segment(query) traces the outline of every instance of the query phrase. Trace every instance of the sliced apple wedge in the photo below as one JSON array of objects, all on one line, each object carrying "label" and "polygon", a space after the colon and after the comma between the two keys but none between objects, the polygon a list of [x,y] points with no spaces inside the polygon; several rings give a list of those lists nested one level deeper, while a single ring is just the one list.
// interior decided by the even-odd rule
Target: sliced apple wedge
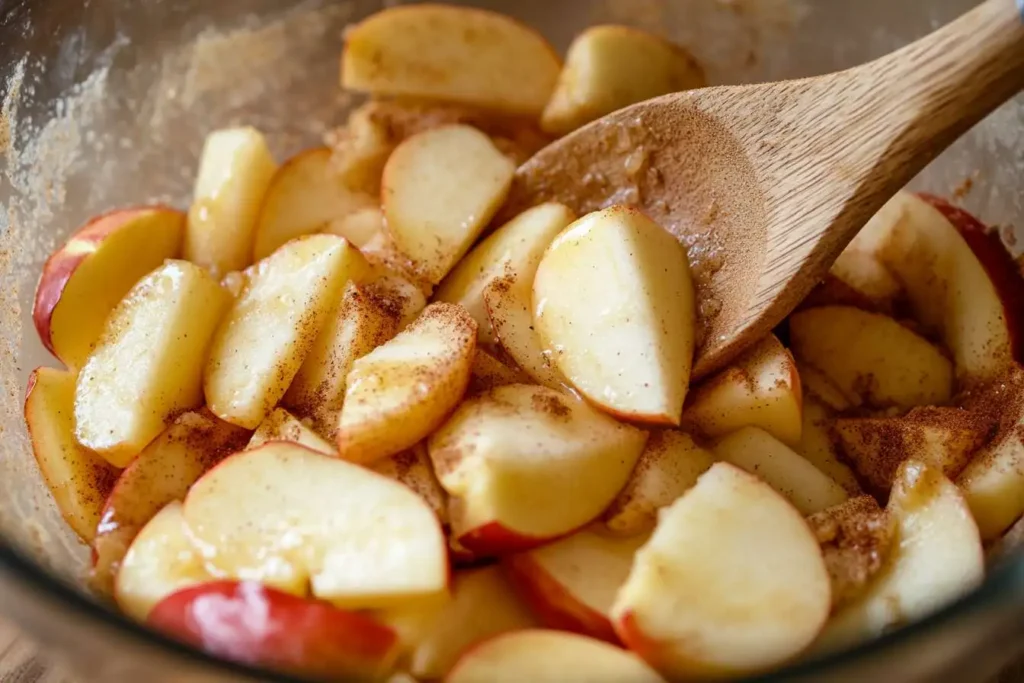
[{"label": "sliced apple wedge", "polygon": [[277,168],[263,135],[252,127],[217,130],[206,137],[195,184],[193,203],[189,211],[184,244],[184,258],[209,270],[215,277],[243,269],[252,263],[253,241],[261,204]]},{"label": "sliced apple wedge", "polygon": [[524,550],[573,531],[598,517],[625,484],[645,444],[646,433],[619,423],[571,396],[538,386],[507,385],[465,400],[452,417],[428,441],[429,453],[440,482],[452,498],[450,506],[452,533],[458,542],[476,555],[497,555]]},{"label": "sliced apple wedge", "polygon": [[903,294],[902,286],[893,274],[871,253],[857,249],[846,249],[837,258],[823,282],[808,295],[802,304],[803,308],[825,305],[846,305],[888,315],[892,315]]},{"label": "sliced apple wedge", "polygon": [[862,494],[861,486],[853,470],[842,460],[832,433],[832,425],[836,417],[828,408],[811,396],[806,396],[804,402],[801,440],[795,451],[842,487],[853,497]]},{"label": "sliced apple wedge", "polygon": [[756,427],[744,427],[719,440],[715,445],[713,451],[716,458],[730,463],[760,478],[785,497],[804,515],[809,515],[842,502],[848,497],[844,489],[815,466],[766,432]]},{"label": "sliced apple wedge", "polygon": [[874,577],[883,569],[892,549],[895,531],[891,516],[881,509],[873,496],[861,495],[807,517],[807,521],[821,545],[826,566],[831,577],[833,610],[859,596]]},{"label": "sliced apple wedge", "polygon": [[843,453],[863,480],[880,492],[889,491],[898,468],[904,460],[912,459],[936,468],[949,478],[955,478],[969,462],[972,455],[989,437],[988,420],[967,410],[953,407],[918,407],[899,417],[859,418],[841,418],[834,421],[833,429]]},{"label": "sliced apple wedge", "polygon": [[831,603],[830,580],[817,540],[798,511],[764,482],[727,463],[717,463],[698,479],[698,483],[662,513],[652,538],[637,554],[628,579],[619,592],[611,613],[618,633],[626,645],[667,676],[679,679],[736,676],[765,670],[791,659],[813,641],[828,617]]},{"label": "sliced apple wedge", "polygon": [[552,630],[528,629],[496,636],[468,650],[459,660],[444,682],[449,683],[473,683],[485,681],[496,683],[519,683],[525,681],[536,683],[562,683],[567,677],[597,683],[620,683],[624,681],[639,683],[664,683],[663,679],[636,655],[604,642],[575,634]]},{"label": "sliced apple wedge", "polygon": [[323,232],[342,236],[355,246],[361,249],[381,238],[385,233],[384,215],[382,209],[375,205],[357,209],[346,215],[333,219],[323,228]]},{"label": "sliced apple wedge", "polygon": [[334,444],[323,438],[315,431],[285,409],[279,407],[270,411],[253,433],[245,449],[252,450],[272,441],[284,441],[298,444],[326,455],[337,455],[337,450]]},{"label": "sliced apple wedge", "polygon": [[335,680],[353,677],[379,679],[390,669],[398,653],[398,639],[394,632],[365,615],[336,608],[326,603],[286,594],[253,582],[217,581],[180,590],[156,605],[146,622],[149,626],[212,655],[249,665],[263,667],[300,676]]},{"label": "sliced apple wedge", "polygon": [[707,84],[702,68],[685,50],[655,35],[627,26],[606,25],[591,27],[578,34],[570,45],[555,89],[542,114],[541,123],[544,130],[555,135],[564,135],[587,123],[626,106],[664,94],[703,87]]},{"label": "sliced apple wedge", "polygon": [[1024,512],[1024,369],[1015,363],[1008,372],[995,381],[975,388],[964,400],[964,407],[984,416],[998,416],[995,434],[985,446],[976,452],[956,481],[959,486],[978,525],[983,541],[993,541],[1008,529]]},{"label": "sliced apple wedge", "polygon": [[110,314],[103,334],[79,375],[75,390],[75,436],[81,444],[98,452],[115,466],[124,467],[182,411],[199,407],[203,403],[202,368],[216,328],[230,305],[230,295],[202,269],[188,262],[171,260],[140,280]]},{"label": "sliced apple wedge", "polygon": [[515,168],[514,164],[499,151],[485,134],[469,126],[457,124],[433,129],[414,135],[398,145],[387,161],[382,180],[382,204],[388,231],[398,249],[409,258],[420,275],[432,283],[439,283],[468,250],[506,198]]},{"label": "sliced apple wedge", "polygon": [[93,564],[90,584],[104,592],[110,591],[119,566],[129,546],[142,527],[170,502],[184,499],[190,486],[204,473],[227,456],[243,449],[250,436],[248,431],[220,420],[204,409],[182,414],[142,451],[120,475],[105,502],[93,543]]},{"label": "sliced apple wedge", "polygon": [[97,217],[76,231],[64,245],[50,256],[44,265],[36,291],[33,312],[33,321],[43,345],[69,368],[81,369],[100,336],[107,316],[137,281],[169,259],[180,256],[186,216],[177,210],[158,206],[119,209]]},{"label": "sliced apple wedge", "polygon": [[33,371],[28,380],[24,410],[25,421],[37,464],[62,516],[74,532],[86,543],[92,542],[101,516],[104,500],[112,488],[117,477],[117,470],[102,457],[82,446],[76,441],[74,431],[74,399],[76,376],[71,372],[41,367]]},{"label": "sliced apple wedge", "polygon": [[184,502],[184,518],[206,561],[218,576],[259,581],[270,587],[303,596],[309,588],[315,596],[343,607],[360,608],[382,607],[397,601],[428,597],[445,589],[447,582],[447,547],[438,520],[424,500],[406,487],[366,469],[288,442],[270,442],[256,449],[229,457],[195,483]]},{"label": "sliced apple wedge", "polygon": [[128,549],[116,575],[114,594],[117,605],[125,614],[139,622],[144,622],[153,608],[166,597],[185,587],[207,582],[213,579],[205,568],[200,554],[193,546],[189,538],[179,501],[172,501],[162,508],[141,529]]},{"label": "sliced apple wedge", "polygon": [[984,572],[984,557],[977,527],[959,490],[935,468],[911,460],[902,464],[898,470],[887,508],[895,523],[895,537],[890,560],[859,598],[834,615],[813,648],[814,653],[834,651],[880,635],[896,626],[920,619],[971,590],[981,582]]},{"label": "sliced apple wedge", "polygon": [[935,405],[949,402],[953,388],[953,366],[941,351],[925,339],[888,317],[846,306],[829,306],[799,311],[789,318],[791,347],[797,358],[819,370],[843,392],[860,396],[868,406],[882,409],[894,407],[906,410],[919,405]]},{"label": "sliced apple wedge", "polygon": [[293,240],[256,266],[243,292],[235,302],[216,334],[205,369],[204,384],[208,407],[222,419],[253,430],[282,397],[336,306],[349,279],[361,277],[369,268],[361,254],[344,239],[333,235],[310,235]]},{"label": "sliced apple wedge", "polygon": [[346,31],[341,70],[342,87],[376,95],[407,96],[470,104],[515,114],[540,115],[555,86],[561,65],[557,54],[548,42],[533,29],[504,15],[479,9],[438,5],[389,8],[372,15]]},{"label": "sliced apple wedge", "polygon": [[937,198],[900,192],[890,200],[859,234],[854,246],[874,254],[902,283],[916,318],[927,327],[940,333],[955,362],[958,379],[969,384],[993,380],[1006,370],[1019,354],[1021,320],[1017,311],[1024,296],[1024,283],[1016,272],[1011,259],[999,242],[973,217]]},{"label": "sliced apple wedge", "polygon": [[402,330],[411,324],[423,311],[427,305],[427,294],[421,282],[380,265],[375,265],[373,273],[362,285],[367,294],[389,311],[395,310],[399,313],[398,329]]},{"label": "sliced apple wedge", "polygon": [[481,343],[493,344],[495,340],[483,298],[483,290],[489,283],[510,273],[534,274],[544,251],[558,233],[575,220],[576,216],[568,207],[557,203],[547,203],[530,208],[496,230],[465,256],[440,285],[434,296],[435,300],[462,304],[477,321]]},{"label": "sliced apple wedge", "polygon": [[588,400],[618,417],[656,424],[678,426],[692,366],[695,338],[694,291],[685,250],[676,238],[633,207],[615,206],[589,214],[568,227],[553,241],[538,266],[533,285],[534,321],[544,348],[550,352],[552,362]]},{"label": "sliced apple wedge", "polygon": [[782,441],[792,446],[799,444],[801,433],[802,391],[800,377],[791,354],[774,335],[770,335],[742,356],[731,366],[703,382],[690,393],[682,416],[682,426],[711,438],[722,436],[744,426],[760,427]]},{"label": "sliced apple wedge", "polygon": [[421,442],[409,449],[388,457],[375,463],[372,470],[407,487],[423,498],[444,525],[448,523],[447,495],[441,486],[434,472],[425,443]]},{"label": "sliced apple wedge", "polygon": [[530,379],[522,370],[515,366],[511,362],[507,363],[484,350],[478,346],[474,354],[469,387],[466,393],[473,394],[483,392],[498,386],[513,384],[530,383]]},{"label": "sliced apple wedge", "polygon": [[324,146],[303,151],[289,160],[277,170],[266,189],[256,224],[253,251],[253,262],[264,259],[281,246],[296,237],[321,231],[329,223],[376,204],[376,198],[368,194],[354,191],[340,178],[331,161],[332,151]]},{"label": "sliced apple wedge", "polygon": [[630,536],[653,530],[657,521],[658,511],[672,503],[695,484],[697,480],[715,461],[711,452],[698,445],[689,434],[676,430],[657,430],[652,432],[640,457],[628,481],[604,514],[604,523],[609,530],[619,535]]},{"label": "sliced apple wedge", "polygon": [[450,595],[426,605],[388,610],[377,615],[381,622],[395,629],[402,641],[407,654],[403,657],[411,674],[427,680],[439,680],[447,674],[460,655],[476,643],[502,633],[536,627],[537,622],[515,594],[498,566],[458,571],[452,577]]},{"label": "sliced apple wedge", "polygon": [[535,269],[525,268],[518,272],[508,272],[503,277],[490,281],[482,290],[482,297],[488,317],[489,327],[493,332],[501,349],[537,383],[559,391],[570,384],[545,353],[535,328],[532,309],[532,286]]},{"label": "sliced apple wedge", "polygon": [[342,458],[360,464],[369,464],[409,448],[425,438],[439,426],[458,403],[468,386],[476,342],[476,323],[461,306],[440,302],[429,305],[417,320],[397,336],[356,361],[349,372],[337,429],[338,448]]},{"label": "sliced apple wedge", "polygon": [[398,332],[402,311],[392,298],[378,295],[378,288],[362,286],[354,282],[349,282],[342,296],[340,304],[314,342],[283,398],[284,403],[300,415],[310,418],[318,431],[333,439],[345,396],[347,378],[356,361],[391,339]]},{"label": "sliced apple wedge", "polygon": [[604,536],[591,530],[585,529],[558,541],[526,552],[503,557],[502,567],[513,586],[545,627],[569,631],[617,644],[619,640],[612,626],[610,612],[617,593],[628,577],[636,551],[647,542],[647,535],[618,538]]}]

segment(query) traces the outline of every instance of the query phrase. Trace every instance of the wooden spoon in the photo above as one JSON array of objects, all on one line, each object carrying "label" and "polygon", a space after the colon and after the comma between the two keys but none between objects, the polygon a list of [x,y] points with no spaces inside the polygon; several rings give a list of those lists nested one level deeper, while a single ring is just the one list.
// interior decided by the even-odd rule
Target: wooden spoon
[{"label": "wooden spoon", "polygon": [[518,170],[509,206],[513,210],[549,200],[562,201],[580,213],[617,203],[637,204],[686,243],[698,288],[703,335],[694,372],[698,377],[722,367],[784,319],[827,271],[837,256],[876,210],[957,137],[1024,86],[1024,17],[1013,0],[988,0],[946,27],[885,57],[849,70],[814,78],[754,85],[715,87],[667,95],[617,111],[578,130],[541,150]]}]

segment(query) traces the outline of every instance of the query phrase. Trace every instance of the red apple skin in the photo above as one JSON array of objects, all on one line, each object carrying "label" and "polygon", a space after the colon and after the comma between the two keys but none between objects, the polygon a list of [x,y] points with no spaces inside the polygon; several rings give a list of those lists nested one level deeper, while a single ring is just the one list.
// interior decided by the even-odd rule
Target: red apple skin
[{"label": "red apple skin", "polygon": [[620,617],[618,621],[614,623],[614,628],[623,645],[654,668],[660,670],[660,647],[658,643],[644,635],[637,624],[635,614],[631,611],[626,611]]},{"label": "red apple skin", "polygon": [[64,245],[49,256],[42,269],[33,307],[33,321],[42,344],[56,357],[60,358],[53,346],[51,332],[52,314],[59,302],[64,289],[78,267],[93,252],[81,249],[68,249],[69,245],[99,244],[108,236],[144,212],[173,212],[181,215],[182,224],[185,220],[185,215],[176,209],[162,205],[151,205],[116,209],[93,218],[72,235]]},{"label": "red apple skin", "polygon": [[981,264],[993,285],[1003,305],[1004,314],[1011,339],[1011,351],[1013,358],[1019,362],[1024,360],[1024,283],[1012,258],[1001,242],[996,232],[990,230],[970,213],[952,204],[946,199],[927,193],[918,193],[918,197],[937,209],[958,231]]},{"label": "red apple skin", "polygon": [[[530,537],[508,529],[495,520],[463,533],[457,539],[460,544],[476,558],[491,557],[496,557],[523,552],[558,539]],[[570,534],[573,530],[569,530],[558,538]]]},{"label": "red apple skin", "polygon": [[519,554],[504,558],[501,565],[505,576],[518,594],[544,626],[554,629],[563,630],[598,639],[614,645],[622,645],[609,618],[569,595],[565,588],[554,579],[528,554]]},{"label": "red apple skin", "polygon": [[392,630],[361,614],[340,609],[324,602],[295,596],[265,587],[255,582],[216,581],[184,589],[162,600],[150,613],[146,624],[172,637],[216,656],[250,665],[265,666],[295,675],[328,678],[355,676],[377,677],[387,671],[397,655],[399,643],[397,636]]}]

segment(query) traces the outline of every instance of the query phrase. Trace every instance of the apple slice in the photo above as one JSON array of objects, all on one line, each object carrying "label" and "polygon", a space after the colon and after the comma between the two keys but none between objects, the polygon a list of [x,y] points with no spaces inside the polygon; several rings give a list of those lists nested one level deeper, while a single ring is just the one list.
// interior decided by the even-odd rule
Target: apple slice
[{"label": "apple slice", "polygon": [[184,244],[184,258],[209,270],[216,278],[230,271],[242,270],[252,263],[253,241],[261,204],[277,168],[263,135],[252,127],[217,130],[206,137],[195,182],[193,203],[189,211]]},{"label": "apple slice", "polygon": [[326,455],[337,456],[337,450],[333,443],[326,440],[299,419],[283,408],[278,407],[270,411],[254,432],[245,449],[252,450],[272,441],[284,441],[298,444]]},{"label": "apple slice", "polygon": [[467,125],[456,124],[432,129],[413,136],[399,144],[386,162],[382,182],[382,204],[388,231],[398,249],[410,259],[421,276],[432,283],[439,283],[468,250],[506,198],[515,169],[515,165],[499,151],[485,134]]},{"label": "apple slice", "polygon": [[948,477],[955,478],[969,462],[973,454],[989,437],[989,425],[986,419],[961,407],[917,407],[901,417],[855,418],[842,418],[835,420],[833,429],[843,453],[863,480],[880,492],[889,491],[898,468],[904,460],[912,459],[936,468]]},{"label": "apple slice", "polygon": [[844,393],[857,394],[869,406],[882,409],[895,407],[906,410],[919,405],[933,405],[947,403],[950,399],[953,387],[953,369],[949,360],[930,342],[888,317],[846,306],[829,306],[799,311],[789,318],[791,348],[798,358],[822,372]]},{"label": "apple slice", "polygon": [[288,442],[272,442],[225,459],[193,485],[184,503],[184,518],[198,546],[204,548],[204,559],[218,576],[259,581],[270,587],[303,596],[310,588],[314,596],[347,608],[379,608],[399,601],[426,597],[445,589],[447,582],[447,544],[436,517],[424,500],[406,487],[366,469]]},{"label": "apple slice", "polygon": [[333,313],[314,342],[283,398],[283,402],[298,413],[311,419],[316,429],[330,438],[334,438],[345,395],[346,380],[356,361],[391,339],[398,331],[402,311],[392,298],[379,295],[379,289],[349,282],[343,294],[337,312]]},{"label": "apple slice", "polygon": [[531,28],[504,15],[484,10],[440,5],[389,8],[374,14],[346,31],[341,68],[341,81],[344,88],[379,95],[408,96],[476,105],[499,111],[536,116],[540,114],[555,86],[561,65],[556,52],[542,36]]},{"label": "apple slice", "polygon": [[385,309],[398,311],[399,315],[398,329],[403,330],[419,317],[427,305],[427,292],[419,281],[378,264],[374,266],[373,274],[362,283],[362,287],[372,299],[381,303]]},{"label": "apple slice", "polygon": [[554,364],[588,400],[616,416],[655,424],[678,425],[690,376],[695,340],[694,292],[685,250],[675,237],[633,207],[616,206],[589,214],[571,225],[553,241],[538,266],[533,285],[534,319],[537,331]]},{"label": "apple slice", "polygon": [[551,389],[560,390],[569,385],[569,381],[554,366],[542,348],[541,341],[535,330],[532,308],[532,285],[536,268],[525,268],[518,272],[508,272],[500,278],[490,281],[482,290],[482,297],[488,317],[489,326],[503,351],[537,383]]},{"label": "apple slice", "polygon": [[974,454],[973,458],[956,480],[978,525],[983,540],[991,541],[997,538],[1013,524],[1024,512],[1024,370],[1014,362],[1009,371],[992,383],[978,387],[965,398],[963,406],[983,416],[997,416],[996,433],[986,445]]},{"label": "apple slice", "polygon": [[362,208],[370,207],[377,202],[373,195],[352,191],[338,175],[331,162],[332,151],[324,146],[302,151],[279,168],[266,189],[255,228],[253,261],[263,260],[281,246],[296,237],[321,231],[330,222],[347,216]]},{"label": "apple slice", "polygon": [[255,266],[245,288],[218,329],[205,369],[204,384],[208,407],[223,420],[251,429],[256,428],[266,415],[281,399],[321,330],[338,304],[347,281],[362,276],[369,268],[359,251],[342,238],[331,235],[310,235],[292,241]]},{"label": "apple slice", "polygon": [[222,421],[204,409],[182,414],[141,452],[119,476],[104,505],[93,543],[93,565],[90,579],[92,586],[106,593],[112,588],[114,577],[129,546],[142,527],[170,502],[184,499],[190,486],[204,473],[227,456],[244,448],[249,436],[248,431]]},{"label": "apple slice", "polygon": [[458,542],[476,555],[496,555],[524,550],[573,531],[600,516],[626,482],[645,444],[646,433],[618,422],[573,397],[543,387],[509,384],[465,400],[448,422],[429,438],[429,453],[440,482],[452,498],[450,508],[452,533]]},{"label": "apple slice", "polygon": [[631,27],[616,25],[593,26],[578,34],[570,45],[555,90],[542,113],[541,124],[544,130],[555,135],[564,135],[602,116],[635,103],[665,94],[703,87],[707,84],[702,68],[685,50],[657,36]]},{"label": "apple slice", "polygon": [[179,501],[172,501],[162,508],[141,529],[135,537],[121,563],[115,579],[114,594],[117,605],[125,614],[139,622],[144,622],[154,606],[166,597],[185,587],[203,583],[213,579],[204,567],[201,555],[193,546],[189,538]]},{"label": "apple slice", "polygon": [[902,285],[888,269],[871,253],[855,249],[846,249],[840,254],[822,283],[805,298],[802,307],[811,307],[825,305],[846,305],[888,315],[892,315],[903,295]]},{"label": "apple slice", "polygon": [[839,388],[823,373],[812,366],[797,360],[797,368],[800,379],[804,397],[806,402],[808,396],[819,401],[821,405],[835,411],[842,412],[858,407],[862,404],[862,398],[854,393],[846,394]]},{"label": "apple slice", "polygon": [[355,246],[361,249],[365,247],[381,237],[386,231],[383,212],[379,206],[367,206],[355,210],[343,216],[335,218],[328,222],[323,229],[324,233],[334,234],[344,237]]},{"label": "apple slice", "polygon": [[120,209],[98,216],[76,231],[64,245],[50,256],[44,265],[36,291],[33,312],[33,321],[43,345],[69,368],[80,369],[102,333],[104,323],[110,312],[138,280],[159,266],[167,259],[175,258],[180,254],[185,222],[184,213],[160,205]]},{"label": "apple slice", "polygon": [[375,463],[372,470],[407,487],[423,498],[444,525],[448,523],[448,499],[435,474],[425,444],[421,442],[409,449],[388,457]]},{"label": "apple slice", "polygon": [[413,446],[436,429],[460,401],[468,385],[476,341],[476,323],[461,306],[440,302],[429,305],[413,324],[388,342],[355,361],[346,381],[345,395],[338,422],[337,441],[341,457],[354,463],[369,464]]},{"label": "apple slice", "polygon": [[832,425],[835,419],[833,413],[823,403],[819,403],[813,396],[805,396],[802,425],[802,438],[795,451],[818,469],[841,486],[853,497],[862,493],[861,485],[851,468],[842,460],[832,434]]},{"label": "apple slice", "polygon": [[1020,316],[1017,311],[1024,296],[1024,282],[1017,274],[1011,259],[994,235],[970,215],[937,198],[900,192],[889,201],[862,231],[855,242],[856,247],[873,253],[902,283],[916,318],[926,326],[940,333],[955,362],[958,379],[969,384],[992,380],[1008,369],[1013,360],[1020,357]]},{"label": "apple slice", "polygon": [[408,653],[403,657],[411,674],[427,680],[439,680],[447,674],[460,655],[473,645],[483,640],[502,633],[536,627],[536,621],[516,596],[499,567],[488,567],[458,571],[453,575],[450,595],[429,604],[389,610],[377,615],[381,621],[396,630]]},{"label": "apple slice", "polygon": [[139,281],[110,314],[103,334],[79,375],[75,391],[74,417],[76,438],[82,445],[98,452],[115,466],[124,467],[181,412],[203,405],[202,366],[217,326],[230,304],[230,295],[201,268],[185,261],[170,260]]},{"label": "apple slice", "polygon": [[24,410],[25,421],[37,464],[62,516],[74,532],[86,543],[92,542],[105,500],[117,477],[117,470],[103,458],[78,443],[75,438],[73,417],[76,376],[71,372],[42,367],[33,371],[28,380]]},{"label": "apple slice", "polygon": [[353,677],[378,679],[390,670],[398,653],[398,638],[394,632],[365,615],[339,609],[324,602],[293,596],[253,582],[217,581],[180,590],[159,603],[150,613],[147,624],[153,628],[215,656],[253,666],[259,666],[299,676],[335,680]]},{"label": "apple slice", "polygon": [[712,438],[725,435],[743,426],[760,427],[782,441],[792,446],[799,444],[801,433],[802,391],[800,377],[791,354],[774,335],[770,335],[742,356],[732,365],[702,383],[690,393],[682,416],[682,426]]},{"label": "apple slice", "polygon": [[471,251],[442,282],[434,296],[435,300],[459,303],[467,309],[477,322],[481,343],[492,344],[496,341],[491,328],[483,298],[483,290],[489,283],[510,273],[535,273],[544,251],[558,233],[575,220],[576,216],[568,207],[557,203],[545,203],[526,210],[496,230]]},{"label": "apple slice", "polygon": [[818,543],[800,513],[764,482],[726,463],[717,463],[701,476],[696,485],[662,513],[652,538],[637,554],[628,579],[619,592],[612,610],[616,630],[626,645],[667,676],[678,679],[735,676],[762,671],[787,661],[810,644],[826,621],[831,606],[830,581]]},{"label": "apple slice", "polygon": [[803,515],[809,515],[842,502],[848,497],[844,489],[815,466],[766,432],[756,427],[743,427],[720,440],[715,444],[713,452],[716,458],[730,463],[760,478],[790,501]]},{"label": "apple slice", "polygon": [[860,597],[833,616],[813,648],[814,653],[836,651],[889,631],[894,627],[920,619],[971,590],[983,580],[984,558],[977,527],[959,490],[935,468],[909,459],[899,467],[886,510],[894,520],[896,536],[889,561]]},{"label": "apple slice", "polygon": [[715,461],[712,453],[698,445],[689,434],[675,430],[658,430],[652,432],[642,453],[628,481],[604,514],[604,523],[609,530],[619,535],[630,536],[653,530],[657,521],[658,511],[672,503],[695,484],[697,480]]},{"label": "apple slice", "polygon": [[620,648],[601,641],[570,633],[552,630],[529,629],[498,635],[468,650],[459,660],[444,683],[475,683],[485,681],[496,683],[561,683],[569,678],[594,683],[664,683],[663,679],[637,656]]},{"label": "apple slice", "polygon": [[570,631],[616,644],[620,643],[611,623],[610,612],[617,593],[628,577],[636,551],[647,542],[647,534],[623,538],[608,537],[586,529],[558,541],[526,552],[503,557],[502,565],[511,583],[541,621],[545,627]]},{"label": "apple slice", "polygon": [[881,509],[873,496],[861,495],[809,516],[807,522],[821,545],[826,567],[831,579],[833,612],[837,607],[850,602],[861,594],[877,574],[882,571],[893,547],[895,532],[892,517]]},{"label": "apple slice", "polygon": [[475,352],[472,365],[470,383],[466,393],[474,394],[486,391],[498,386],[513,384],[530,383],[530,378],[519,368],[492,355],[478,346]]}]

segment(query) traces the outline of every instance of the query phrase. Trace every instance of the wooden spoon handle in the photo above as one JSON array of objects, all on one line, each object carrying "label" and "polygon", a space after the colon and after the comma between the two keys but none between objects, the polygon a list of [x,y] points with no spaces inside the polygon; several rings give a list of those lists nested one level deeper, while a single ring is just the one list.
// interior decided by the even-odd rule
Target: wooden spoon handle
[{"label": "wooden spoon handle", "polygon": [[872,84],[875,89],[867,99],[874,104],[874,114],[861,122],[874,128],[891,144],[887,155],[882,155],[894,184],[902,185],[942,150],[986,115],[1024,87],[1024,0],[987,0],[971,11],[927,37],[891,54],[853,70],[854,79]]}]

